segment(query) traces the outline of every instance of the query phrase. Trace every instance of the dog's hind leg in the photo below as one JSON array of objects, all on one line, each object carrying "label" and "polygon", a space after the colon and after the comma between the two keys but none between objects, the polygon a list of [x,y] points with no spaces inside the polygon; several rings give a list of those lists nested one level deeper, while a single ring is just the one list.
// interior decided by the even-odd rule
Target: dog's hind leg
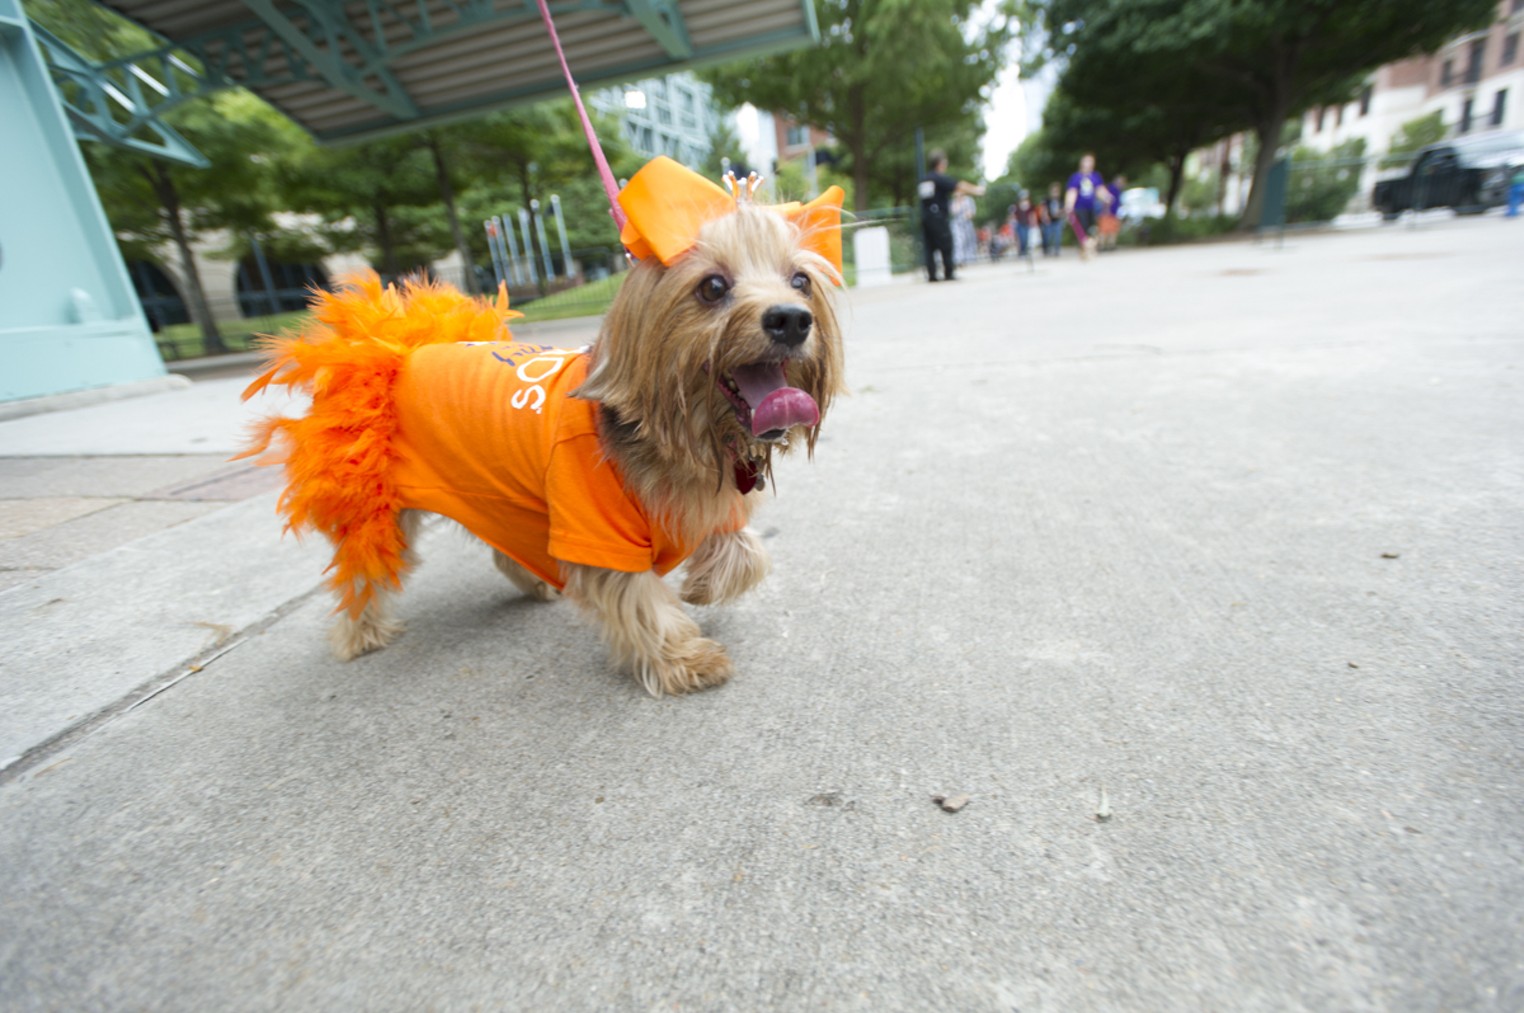
[{"label": "dog's hind leg", "polygon": [[547,602],[558,599],[561,595],[553,586],[529,571],[510,557],[495,549],[493,549],[493,560],[496,567],[511,583],[527,597],[538,601]]},{"label": "dog's hind leg", "polygon": [[681,593],[682,600],[691,604],[706,605],[729,601],[752,589],[766,577],[770,569],[770,559],[759,537],[748,527],[736,531],[715,533],[703,541],[688,561]]},{"label": "dog's hind leg", "polygon": [[732,662],[721,645],[700,635],[700,630],[671,589],[652,571],[630,573],[570,564],[565,594],[596,615],[601,622],[603,636],[620,665],[630,668],[638,681],[651,695],[681,694],[722,684],[734,673]]},{"label": "dog's hind leg", "polygon": [[[353,618],[347,611],[341,612],[329,634],[330,646],[336,657],[346,661],[373,650],[385,647],[404,630],[405,624],[394,616],[392,605],[396,592],[390,587],[372,584],[372,596],[358,616]],[[417,564],[416,541],[424,514],[415,510],[403,510],[397,518],[406,549],[403,556],[405,570]]]}]

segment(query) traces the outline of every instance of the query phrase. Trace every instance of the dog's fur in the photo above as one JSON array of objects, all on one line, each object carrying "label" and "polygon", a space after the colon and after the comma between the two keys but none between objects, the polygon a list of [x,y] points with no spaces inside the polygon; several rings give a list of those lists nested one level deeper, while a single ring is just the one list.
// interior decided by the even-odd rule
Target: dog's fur
[{"label": "dog's fur", "polygon": [[[652,695],[684,693],[723,683],[732,675],[732,662],[721,645],[704,637],[681,603],[710,604],[729,601],[754,587],[769,572],[769,558],[751,529],[732,530],[737,501],[748,520],[761,494],[737,495],[735,461],[754,461],[765,479],[770,479],[771,455],[791,448],[754,438],[716,381],[740,365],[787,359],[786,381],[814,398],[823,420],[833,398],[842,392],[842,347],[833,302],[837,273],[825,259],[801,246],[798,228],[773,211],[745,204],[703,226],[696,246],[669,267],[651,258],[632,267],[592,349],[588,376],[575,395],[600,403],[599,434],[604,451],[654,519],[696,545],[677,594],[653,571],[633,573],[564,563],[565,594],[597,618],[612,653]],[[388,644],[403,628],[392,615],[390,587],[372,584],[363,609],[341,614],[330,638],[335,653],[345,660]],[[770,308],[801,305],[814,316],[809,336],[793,349],[773,340],[761,323]],[[556,598],[556,589],[497,551],[495,564],[524,594],[541,601]],[[716,274],[731,284],[723,298],[711,304],[699,294],[700,285]],[[418,531],[416,511],[403,511],[399,520],[403,541],[411,547]],[[813,453],[819,425],[792,434]]]}]

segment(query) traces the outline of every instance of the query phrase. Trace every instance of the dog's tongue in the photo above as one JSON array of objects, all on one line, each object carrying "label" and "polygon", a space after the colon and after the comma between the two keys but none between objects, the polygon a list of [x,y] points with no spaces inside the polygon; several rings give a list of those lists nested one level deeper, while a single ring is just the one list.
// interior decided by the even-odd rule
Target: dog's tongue
[{"label": "dog's tongue", "polygon": [[820,421],[819,409],[813,398],[803,390],[787,386],[782,363],[758,363],[735,368],[731,374],[743,397],[752,408],[752,429],[755,436],[784,431],[795,425],[814,426]]}]

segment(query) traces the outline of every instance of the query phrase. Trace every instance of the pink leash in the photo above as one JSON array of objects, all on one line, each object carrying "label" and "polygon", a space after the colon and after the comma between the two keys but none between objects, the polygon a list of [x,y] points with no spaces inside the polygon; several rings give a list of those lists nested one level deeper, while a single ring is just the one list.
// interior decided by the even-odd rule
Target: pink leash
[{"label": "pink leash", "polygon": [[582,124],[589,147],[595,161],[611,207],[611,215],[621,233],[627,219],[618,202],[618,185],[606,159],[580,95],[578,87],[572,75],[548,7],[547,0],[538,0],[538,5],[555,50]]}]

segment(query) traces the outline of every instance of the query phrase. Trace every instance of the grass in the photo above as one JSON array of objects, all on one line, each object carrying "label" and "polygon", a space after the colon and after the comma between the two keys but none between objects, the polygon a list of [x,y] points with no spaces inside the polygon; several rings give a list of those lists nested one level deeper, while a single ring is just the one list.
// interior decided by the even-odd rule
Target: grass
[{"label": "grass", "polygon": [[586,316],[597,316],[605,312],[622,285],[626,272],[617,274],[545,297],[523,305],[520,309],[525,315],[524,319],[526,323]]},{"label": "grass", "polygon": [[[272,334],[297,327],[308,315],[307,311],[299,310],[273,315],[220,322],[219,327],[225,349],[232,352],[250,350],[253,346],[254,338],[260,334]],[[199,325],[192,323],[165,326],[154,336],[167,361],[200,357],[206,354],[205,341]]]}]

